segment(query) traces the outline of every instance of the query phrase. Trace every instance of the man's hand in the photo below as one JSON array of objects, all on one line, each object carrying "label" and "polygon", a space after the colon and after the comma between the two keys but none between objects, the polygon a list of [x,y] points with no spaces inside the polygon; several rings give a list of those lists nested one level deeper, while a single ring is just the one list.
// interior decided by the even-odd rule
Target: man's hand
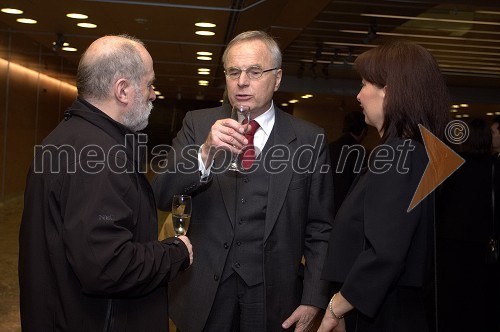
[{"label": "man's hand", "polygon": [[190,263],[190,267],[193,262],[193,250],[192,245],[188,237],[183,235],[179,236],[178,235],[178,239],[182,241],[183,241],[187,248],[189,253]]},{"label": "man's hand", "polygon": [[202,159],[206,168],[210,165],[216,152],[220,149],[226,150],[236,154],[240,153],[243,147],[248,144],[248,141],[243,134],[247,125],[242,125],[232,119],[227,118],[216,121],[212,127],[203,145],[201,152]]},{"label": "man's hand", "polygon": [[281,326],[285,329],[291,328],[290,327],[295,324],[295,332],[305,332],[310,331],[313,323],[313,320],[320,310],[320,309],[313,306],[305,305],[300,305],[285,321]]}]

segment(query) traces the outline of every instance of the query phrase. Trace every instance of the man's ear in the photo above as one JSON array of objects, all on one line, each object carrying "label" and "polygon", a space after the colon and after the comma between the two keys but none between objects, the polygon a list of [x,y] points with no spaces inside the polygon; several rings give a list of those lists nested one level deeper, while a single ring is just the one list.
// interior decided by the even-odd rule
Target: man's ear
[{"label": "man's ear", "polygon": [[132,95],[132,86],[129,80],[122,78],[115,82],[113,86],[113,92],[115,97],[118,101],[122,103],[127,104],[131,101]]}]

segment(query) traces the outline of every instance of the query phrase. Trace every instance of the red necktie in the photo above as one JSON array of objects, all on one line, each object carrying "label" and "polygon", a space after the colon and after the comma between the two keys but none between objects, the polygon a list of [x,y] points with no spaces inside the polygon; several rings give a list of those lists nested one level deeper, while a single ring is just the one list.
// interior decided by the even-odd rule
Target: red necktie
[{"label": "red necktie", "polygon": [[[255,160],[256,153],[255,148],[253,144],[254,140],[254,135],[257,130],[260,126],[259,125],[255,120],[251,120],[250,122],[251,128],[245,133],[245,137],[248,141],[248,145],[243,149],[242,160],[242,165],[245,170],[248,170],[251,166]],[[247,124],[246,118],[243,122],[243,124]]]}]

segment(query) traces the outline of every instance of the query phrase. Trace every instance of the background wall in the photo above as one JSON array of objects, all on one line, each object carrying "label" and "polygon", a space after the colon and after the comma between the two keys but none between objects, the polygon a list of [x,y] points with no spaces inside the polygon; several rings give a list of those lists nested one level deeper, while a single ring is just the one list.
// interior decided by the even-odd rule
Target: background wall
[{"label": "background wall", "polygon": [[[76,96],[76,87],[53,69],[67,66],[64,60],[50,50],[45,49],[21,35],[8,31],[0,31],[0,202],[20,194],[24,191],[25,178],[33,157],[33,146],[40,143],[43,138],[51,132],[61,119],[65,109],[69,106]],[[33,66],[33,58],[37,59],[38,66]]]}]

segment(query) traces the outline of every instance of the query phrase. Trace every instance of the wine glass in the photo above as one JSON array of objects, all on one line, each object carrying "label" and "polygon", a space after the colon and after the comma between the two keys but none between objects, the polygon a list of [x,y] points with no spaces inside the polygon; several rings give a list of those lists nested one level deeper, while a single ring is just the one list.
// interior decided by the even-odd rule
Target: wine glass
[{"label": "wine glass", "polygon": [[[246,118],[247,125],[245,126],[243,134],[245,134],[248,129],[248,124],[250,121],[250,117],[251,113],[250,111],[250,107],[245,105],[234,105],[232,109],[231,116],[231,118],[239,122],[240,117],[242,116],[244,121]],[[232,171],[242,171],[242,168],[238,161],[238,159],[239,155],[235,154],[237,155],[233,155],[231,162],[228,169]]]},{"label": "wine glass", "polygon": [[176,237],[182,235],[186,235],[189,226],[191,215],[192,205],[192,201],[191,196],[187,195],[174,195],[172,203],[172,218],[174,231]]}]

